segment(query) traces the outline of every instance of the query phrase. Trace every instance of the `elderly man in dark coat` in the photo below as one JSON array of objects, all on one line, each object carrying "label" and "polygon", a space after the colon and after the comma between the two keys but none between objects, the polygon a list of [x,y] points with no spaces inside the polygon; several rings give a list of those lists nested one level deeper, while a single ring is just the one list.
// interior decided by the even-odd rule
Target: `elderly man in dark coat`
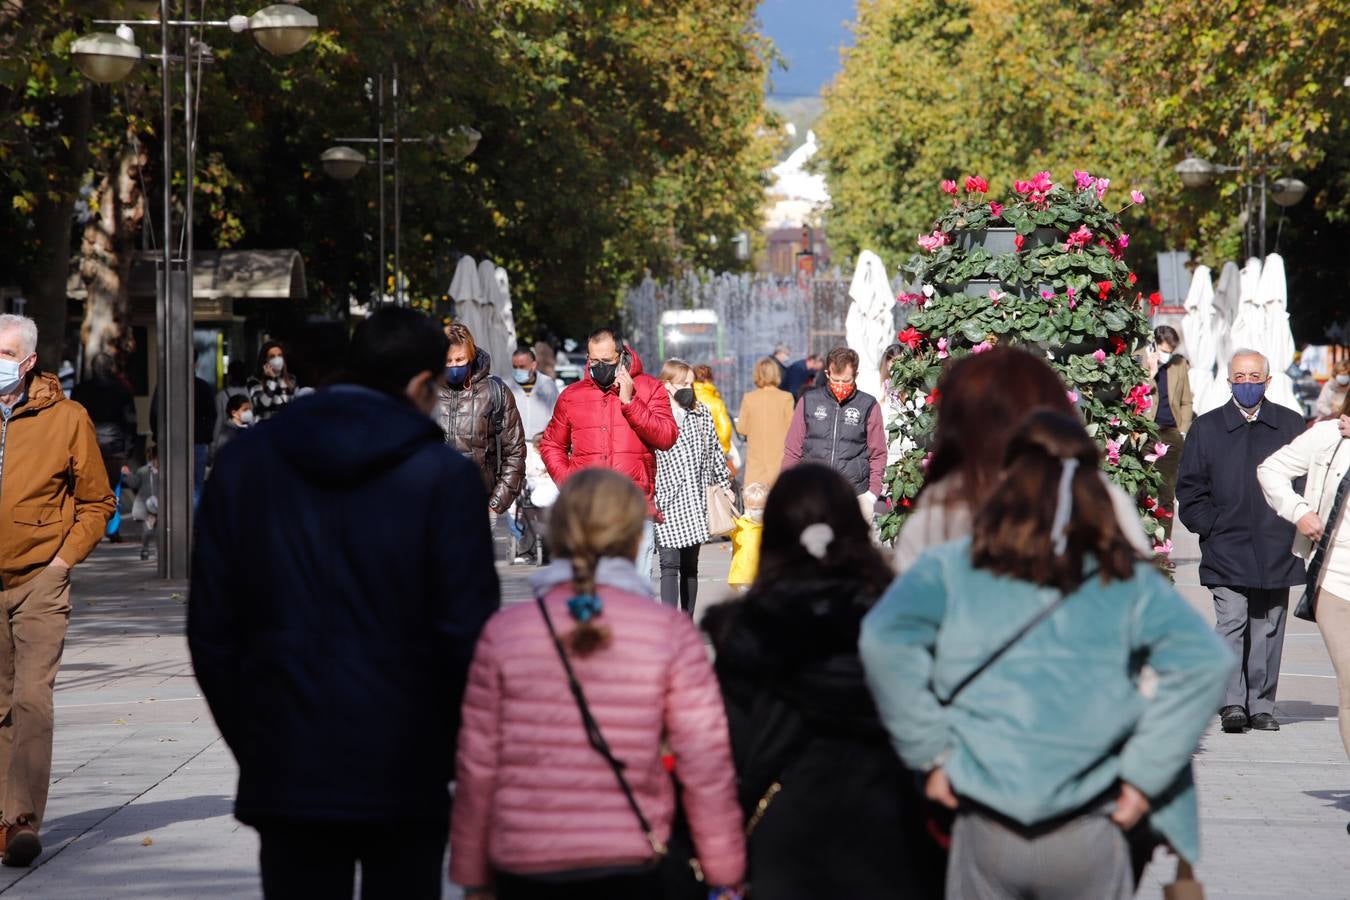
[{"label": "elderly man in dark coat", "polygon": [[1241,733],[1247,728],[1274,731],[1280,728],[1274,714],[1289,588],[1305,582],[1304,562],[1290,552],[1295,526],[1277,516],[1264,502],[1256,474],[1257,465],[1305,430],[1301,414],[1263,399],[1270,377],[1268,359],[1254,350],[1237,350],[1228,365],[1233,401],[1194,420],[1183,450],[1176,493],[1182,523],[1199,536],[1201,553],[1200,580],[1213,593],[1217,631],[1243,663],[1231,679],[1220,715],[1224,732]]}]

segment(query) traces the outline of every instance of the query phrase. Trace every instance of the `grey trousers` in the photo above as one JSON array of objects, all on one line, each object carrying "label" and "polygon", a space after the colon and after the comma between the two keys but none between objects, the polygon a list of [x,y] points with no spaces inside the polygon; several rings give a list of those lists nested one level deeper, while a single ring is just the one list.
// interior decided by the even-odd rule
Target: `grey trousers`
[{"label": "grey trousers", "polygon": [[1128,900],[1135,895],[1129,848],[1123,831],[1109,818],[1109,807],[1097,813],[1084,815],[1052,829],[1022,829],[975,811],[963,811],[957,816],[953,829],[945,895],[947,900]]},{"label": "grey trousers", "polygon": [[1238,587],[1211,587],[1216,617],[1216,632],[1228,645],[1242,664],[1228,682],[1224,706],[1242,706],[1250,716],[1274,711],[1281,661],[1289,592],[1287,588],[1261,589]]}]

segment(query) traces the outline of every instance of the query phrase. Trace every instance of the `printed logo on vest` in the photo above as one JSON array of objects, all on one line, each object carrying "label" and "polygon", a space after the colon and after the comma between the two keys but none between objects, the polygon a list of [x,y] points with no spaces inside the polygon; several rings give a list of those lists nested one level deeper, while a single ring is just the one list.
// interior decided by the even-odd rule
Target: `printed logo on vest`
[{"label": "printed logo on vest", "polygon": [[826,420],[828,414],[826,408],[822,405],[817,405],[813,413],[814,418],[820,421]]},{"label": "printed logo on vest", "polygon": [[846,424],[855,426],[860,424],[861,420],[861,412],[856,408],[850,407],[845,409],[844,416]]}]

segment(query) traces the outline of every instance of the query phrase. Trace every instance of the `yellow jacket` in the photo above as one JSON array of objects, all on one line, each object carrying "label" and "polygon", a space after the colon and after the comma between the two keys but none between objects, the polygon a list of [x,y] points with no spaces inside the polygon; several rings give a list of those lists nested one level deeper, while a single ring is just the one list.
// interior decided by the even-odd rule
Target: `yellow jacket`
[{"label": "yellow jacket", "polygon": [[754,581],[758,569],[763,525],[747,516],[737,517],[735,530],[732,535],[733,555],[728,580],[728,585],[749,585]]},{"label": "yellow jacket", "polygon": [[724,454],[730,454],[731,448],[733,425],[726,406],[715,384],[708,382],[695,382],[693,386],[697,400],[709,409],[712,414],[717,435]]}]

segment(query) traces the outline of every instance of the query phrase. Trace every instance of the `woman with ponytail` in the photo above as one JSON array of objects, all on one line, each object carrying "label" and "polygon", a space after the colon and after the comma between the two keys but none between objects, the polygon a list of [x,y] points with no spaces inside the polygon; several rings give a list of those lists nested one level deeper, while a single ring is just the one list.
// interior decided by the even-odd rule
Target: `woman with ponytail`
[{"label": "woman with ponytail", "polygon": [[647,501],[629,479],[608,470],[586,469],[566,480],[548,522],[554,562],[531,579],[536,601],[504,609],[488,623],[477,646],[463,705],[451,839],[451,880],[465,887],[467,897],[641,900],[662,897],[656,859],[670,835],[677,800],[674,783],[663,764],[662,746],[670,747],[696,854],[710,888],[731,898],[744,876],[744,842],[724,708],[705,648],[688,616],[653,601],[649,582],[634,565],[647,516]]},{"label": "woman with ponytail", "polygon": [[[1210,629],[1123,534],[1098,468],[1098,449],[1076,418],[1044,410],[1029,416],[1008,443],[1002,475],[975,514],[971,536],[929,549],[895,582],[863,622],[860,651],[871,688],[895,748],[911,769],[925,774],[927,798],[956,811],[946,889],[948,898],[1131,898],[1143,860],[1132,866],[1131,843],[1148,854],[1160,839],[1191,863],[1198,855],[1197,809],[1189,762],[1235,662]],[[1145,663],[1158,675],[1148,698],[1140,690],[1139,677]]]}]

